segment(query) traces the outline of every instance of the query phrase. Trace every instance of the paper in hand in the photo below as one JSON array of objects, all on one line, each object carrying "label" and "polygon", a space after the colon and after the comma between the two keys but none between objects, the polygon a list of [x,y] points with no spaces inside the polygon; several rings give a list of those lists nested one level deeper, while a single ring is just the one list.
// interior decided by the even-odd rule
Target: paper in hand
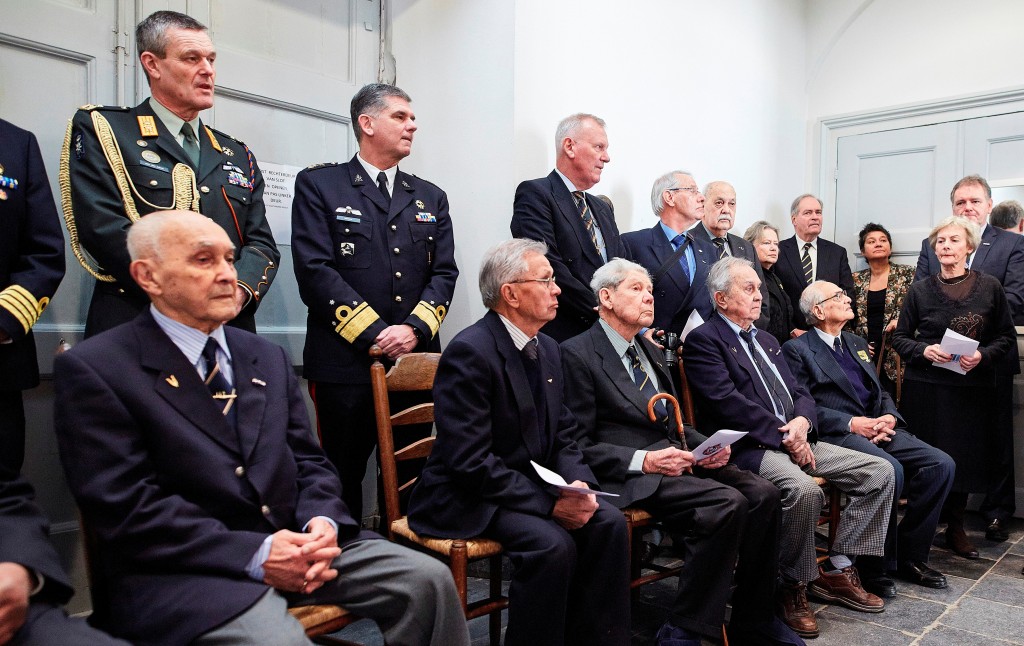
[{"label": "paper in hand", "polygon": [[741,438],[748,433],[725,429],[721,429],[691,451],[697,461],[702,460],[714,455]]},{"label": "paper in hand", "polygon": [[594,490],[582,487],[576,487],[569,485],[563,477],[555,472],[546,468],[531,460],[531,464],[544,481],[555,486],[559,489],[585,495],[593,494],[597,496],[618,497],[618,494]]},{"label": "paper in hand", "polygon": [[940,346],[944,352],[952,355],[951,361],[943,363],[933,361],[932,365],[942,368],[947,369],[960,374],[966,374],[966,372],[959,363],[960,357],[973,355],[979,345],[978,341],[967,337],[947,328],[941,341]]},{"label": "paper in hand", "polygon": [[691,313],[679,337],[680,344],[684,341],[689,332],[703,324],[704,321],[698,311],[695,308]]}]

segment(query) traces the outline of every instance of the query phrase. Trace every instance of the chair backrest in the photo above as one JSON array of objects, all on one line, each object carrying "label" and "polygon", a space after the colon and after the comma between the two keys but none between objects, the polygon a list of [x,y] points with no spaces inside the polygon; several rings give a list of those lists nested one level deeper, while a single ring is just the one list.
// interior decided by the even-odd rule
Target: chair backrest
[{"label": "chair backrest", "polygon": [[403,469],[405,481],[399,482],[398,463],[422,464],[432,449],[434,436],[427,437],[396,450],[393,432],[394,427],[416,424],[432,423],[434,419],[434,407],[432,402],[419,403],[394,413],[391,412],[390,394],[396,392],[431,392],[441,353],[410,353],[400,358],[389,371],[381,361],[384,352],[375,344],[370,351],[373,362],[370,369],[379,448],[379,466],[381,473],[388,535],[393,539],[391,527],[393,522],[402,517],[401,494],[410,490],[418,478],[418,471],[411,474]]}]

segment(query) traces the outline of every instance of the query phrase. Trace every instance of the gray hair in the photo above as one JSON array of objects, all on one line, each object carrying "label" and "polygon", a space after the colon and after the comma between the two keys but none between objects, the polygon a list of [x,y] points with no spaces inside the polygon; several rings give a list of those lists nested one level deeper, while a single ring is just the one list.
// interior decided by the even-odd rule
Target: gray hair
[{"label": "gray hair", "polygon": [[929,245],[934,251],[938,234],[942,230],[948,227],[955,226],[961,227],[965,232],[968,244],[972,250],[977,250],[980,244],[980,231],[977,224],[963,216],[952,215],[945,218],[936,225],[931,231],[928,236]]},{"label": "gray hair", "polygon": [[763,237],[765,230],[769,230],[774,231],[777,237],[781,237],[778,228],[768,222],[763,220],[759,220],[750,226],[743,235],[743,238],[754,245],[758,244]]},{"label": "gray hair", "polygon": [[667,190],[677,187],[678,181],[675,175],[684,175],[693,178],[693,176],[690,172],[681,170],[674,170],[663,175],[656,179],[652,187],[651,194],[651,206],[656,216],[660,217],[664,209],[663,193]]},{"label": "gray hair", "polygon": [[735,191],[735,188],[728,182],[721,180],[715,180],[707,183],[704,187],[702,194],[706,197],[711,190],[719,186],[727,186],[731,188]]},{"label": "gray hair", "polygon": [[798,214],[799,205],[802,200],[809,197],[818,201],[822,209],[824,209],[824,204],[822,200],[814,194],[808,193],[804,193],[795,198],[791,205],[790,212],[791,218]]},{"label": "gray hair", "polygon": [[706,282],[708,292],[717,310],[717,304],[713,298],[716,293],[728,291],[733,281],[732,272],[733,268],[745,267],[753,269],[753,265],[748,259],[731,256],[726,256],[712,265]]},{"label": "gray hair", "polygon": [[[207,27],[192,17],[175,11],[161,10],[151,14],[140,22],[136,28],[135,35],[137,54],[140,58],[144,52],[149,52],[161,59],[165,58],[168,40],[166,35],[168,30],[175,28],[185,30],[208,31]],[[147,72],[146,77],[147,83],[151,82]]]},{"label": "gray hair", "polygon": [[501,242],[487,250],[482,259],[479,277],[479,288],[484,306],[492,310],[501,302],[501,286],[514,281],[525,274],[528,270],[527,256],[534,253],[544,256],[547,252],[547,246],[544,242],[518,238]]},{"label": "gray hair", "polygon": [[813,313],[813,307],[823,301],[822,296],[823,285],[828,281],[815,280],[802,291],[799,301],[799,308],[809,326],[814,326],[819,320]]},{"label": "gray hair", "polygon": [[623,282],[630,273],[640,273],[650,281],[651,277],[646,268],[641,265],[620,257],[616,257],[610,260],[596,270],[590,282],[590,286],[596,297],[602,288],[615,289]]},{"label": "gray hair", "polygon": [[989,216],[989,222],[994,227],[1002,229],[1009,229],[1016,228],[1024,216],[1024,208],[1018,201],[1012,200],[1006,200],[996,205],[991,212]]},{"label": "gray hair", "polygon": [[360,142],[363,135],[359,122],[359,116],[363,114],[376,118],[387,106],[387,98],[396,97],[411,103],[411,99],[408,94],[396,86],[383,83],[371,83],[362,87],[353,97],[350,104],[350,114],[351,122],[357,142]]},{"label": "gray hair", "polygon": [[988,199],[992,199],[992,193],[991,188],[986,179],[978,174],[971,174],[960,179],[953,187],[950,193],[951,204],[953,203],[955,193],[960,187],[971,185],[978,185],[982,186]]},{"label": "gray hair", "polygon": [[592,121],[602,128],[606,128],[606,124],[604,120],[592,114],[586,113],[576,113],[566,117],[561,120],[556,128],[555,138],[556,148],[556,156],[561,154],[562,143],[565,138],[575,139],[579,132],[583,126],[585,121]]}]

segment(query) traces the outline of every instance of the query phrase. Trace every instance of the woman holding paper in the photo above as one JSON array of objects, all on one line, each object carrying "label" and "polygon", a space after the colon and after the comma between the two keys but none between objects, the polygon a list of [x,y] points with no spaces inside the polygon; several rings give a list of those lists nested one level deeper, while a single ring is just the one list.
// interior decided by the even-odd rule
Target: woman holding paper
[{"label": "woman holding paper", "polygon": [[804,332],[799,330],[794,319],[795,309],[788,296],[783,289],[781,281],[776,275],[773,269],[779,257],[779,232],[775,227],[766,221],[761,220],[750,226],[745,232],[744,238],[753,245],[762,268],[769,298],[769,316],[766,331],[778,340],[780,345],[794,337],[798,336]]},{"label": "woman holding paper", "polygon": [[[940,263],[940,273],[914,283],[908,290],[893,338],[893,347],[906,363],[901,411],[910,429],[924,441],[952,456],[956,462],[956,478],[943,509],[943,520],[947,521],[946,545],[965,558],[978,558],[978,553],[963,531],[963,516],[969,492],[985,492],[988,487],[988,466],[992,461],[995,404],[992,400],[996,370],[1002,358],[1010,353],[1016,337],[1002,285],[992,276],[967,269],[966,262],[979,243],[980,234],[973,223],[961,216],[950,216],[938,224],[929,235],[929,241]],[[961,335],[960,346],[967,344],[967,351],[954,355],[947,346],[955,335]],[[978,342],[977,348],[971,351],[971,340]]]}]

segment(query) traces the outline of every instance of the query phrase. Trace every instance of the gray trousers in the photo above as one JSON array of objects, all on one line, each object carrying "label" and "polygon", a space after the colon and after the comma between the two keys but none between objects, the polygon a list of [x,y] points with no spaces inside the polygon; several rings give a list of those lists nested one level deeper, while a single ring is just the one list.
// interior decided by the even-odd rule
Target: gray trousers
[{"label": "gray trousers", "polygon": [[271,590],[240,616],[200,637],[192,643],[203,646],[256,646],[270,644],[277,646],[305,646],[311,644],[298,621],[287,613],[288,606],[324,603],[338,604],[358,615],[375,620],[389,646],[468,646],[469,640],[468,629],[449,568],[436,559],[384,540],[368,539],[347,545],[332,566],[338,570],[338,577],[310,595],[285,595]]},{"label": "gray trousers", "polygon": [[892,466],[884,459],[823,442],[812,444],[816,468],[803,470],[791,460],[788,453],[766,450],[759,469],[759,474],[776,485],[782,493],[782,529],[779,564],[783,576],[806,583],[818,578],[815,550],[814,531],[824,500],[824,493],[814,482],[813,477],[823,477],[846,494],[849,500],[841,515],[833,552],[850,556],[882,556],[894,490],[894,472]]}]

